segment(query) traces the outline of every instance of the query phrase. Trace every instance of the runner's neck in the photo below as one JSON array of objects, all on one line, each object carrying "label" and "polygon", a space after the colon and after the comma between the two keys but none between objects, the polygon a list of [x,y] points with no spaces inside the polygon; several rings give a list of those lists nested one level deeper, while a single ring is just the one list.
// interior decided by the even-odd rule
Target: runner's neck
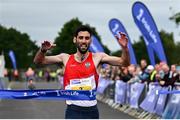
[{"label": "runner's neck", "polygon": [[89,52],[84,53],[86,54],[82,54],[78,52],[74,54],[75,58],[78,62],[82,62],[88,57],[89,53]]}]

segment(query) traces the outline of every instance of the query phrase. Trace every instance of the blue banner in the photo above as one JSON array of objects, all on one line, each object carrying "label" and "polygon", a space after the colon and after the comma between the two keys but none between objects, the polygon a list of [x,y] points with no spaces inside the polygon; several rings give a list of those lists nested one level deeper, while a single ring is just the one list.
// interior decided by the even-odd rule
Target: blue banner
[{"label": "blue banner", "polygon": [[155,59],[150,57],[154,56],[154,52],[158,57],[160,61],[162,61],[167,62],[163,47],[161,41],[158,30],[154,21],[149,11],[145,5],[143,3],[139,2],[135,2],[133,5],[132,10],[133,17],[135,22],[142,34],[146,44],[148,53],[149,54],[149,58],[151,62],[152,65],[155,65]]},{"label": "blue banner", "polygon": [[92,35],[92,42],[91,42],[89,50],[92,52],[96,53],[97,52],[104,52],[104,48],[103,47],[99,41],[96,36]]},{"label": "blue banner", "polygon": [[34,99],[43,100],[41,99],[46,100],[44,99],[48,100],[50,99],[53,100],[57,99],[60,100],[95,100],[96,98],[96,90],[85,91],[83,90],[56,90],[50,89],[48,90],[0,90],[0,99]]},{"label": "blue banner", "polygon": [[139,105],[138,104],[140,96],[144,88],[145,84],[136,82],[137,83],[131,84],[130,99],[130,106],[133,108],[139,108]]},{"label": "blue banner", "polygon": [[9,56],[11,60],[13,67],[14,70],[17,69],[16,62],[16,60],[14,52],[11,50],[9,52]]},{"label": "blue banner", "polygon": [[117,19],[114,18],[110,20],[109,23],[109,28],[113,35],[116,36],[114,35],[119,35],[119,32],[122,32],[126,34],[128,38],[129,42],[128,40],[128,45],[130,56],[130,60],[131,64],[137,64],[136,58],[134,52],[133,47],[132,49],[131,41],[126,31],[126,30],[121,22]]},{"label": "blue banner", "polygon": [[109,86],[107,85],[110,85],[111,81],[103,78],[100,76],[99,79],[99,81],[97,89],[97,93],[103,94],[105,89]]},{"label": "blue banner", "polygon": [[126,83],[121,80],[116,80],[115,89],[115,103],[125,104],[126,96],[127,83]]},{"label": "blue banner", "polygon": [[169,99],[165,109],[162,115],[162,119],[180,119],[180,94],[171,94],[170,97],[170,99]]},{"label": "blue banner", "polygon": [[[180,119],[180,105],[179,103],[176,107],[178,108],[174,116],[174,119]],[[179,102],[180,104],[180,101]]]},{"label": "blue banner", "polygon": [[[166,98],[167,98],[167,94],[160,94],[155,108],[155,113],[161,116],[164,110],[165,106]],[[168,87],[164,87],[160,90],[168,90]]]},{"label": "blue banner", "polygon": [[131,98],[130,94],[131,90],[131,85],[127,83],[125,84],[127,84],[126,87],[126,104],[130,104],[130,96]]},{"label": "blue banner", "polygon": [[161,90],[161,87],[156,85],[149,84],[149,90],[146,97],[145,98],[140,105],[140,107],[146,111],[151,112],[149,113],[154,113],[154,110],[159,96],[156,94],[156,90]]},{"label": "blue banner", "polygon": [[166,90],[160,90],[155,92],[158,94],[180,94],[180,90],[174,90],[170,91]]}]

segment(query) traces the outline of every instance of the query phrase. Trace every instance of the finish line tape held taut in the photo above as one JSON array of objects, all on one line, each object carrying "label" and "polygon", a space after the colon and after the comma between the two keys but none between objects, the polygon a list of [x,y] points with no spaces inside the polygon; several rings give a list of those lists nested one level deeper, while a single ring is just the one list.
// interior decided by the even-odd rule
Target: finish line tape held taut
[{"label": "finish line tape held taut", "polygon": [[0,99],[30,99],[47,100],[95,100],[96,98],[96,90],[87,90],[89,91],[81,90],[59,90],[49,89],[43,90],[39,90],[35,89],[37,90],[0,90]]}]

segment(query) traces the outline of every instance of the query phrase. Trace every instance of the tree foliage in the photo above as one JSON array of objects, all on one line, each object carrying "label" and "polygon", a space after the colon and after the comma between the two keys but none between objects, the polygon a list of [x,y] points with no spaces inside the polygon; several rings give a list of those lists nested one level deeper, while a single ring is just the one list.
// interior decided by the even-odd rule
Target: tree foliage
[{"label": "tree foliage", "polygon": [[166,33],[166,32],[162,30],[160,33],[160,36],[162,40],[162,44],[164,48],[165,53],[168,63],[171,64],[178,61],[175,60],[175,56],[176,50],[175,52],[176,46],[176,45],[174,41],[173,34],[171,33]]},{"label": "tree foliage", "polygon": [[[76,52],[76,47],[73,42],[73,38],[74,32],[80,25],[84,25],[83,24],[82,22],[77,19],[79,18],[74,18],[72,19],[66,23],[64,25],[60,32],[59,32],[57,37],[55,38],[55,42],[53,42],[57,45],[52,51],[53,54],[66,53],[71,54]],[[86,24],[88,26],[92,29],[93,33],[99,40],[102,45],[102,43],[100,37],[97,33],[94,27],[90,27],[90,25]],[[109,49],[105,46],[103,45],[104,48],[106,53],[110,53]]]},{"label": "tree foliage", "polygon": [[170,20],[173,20],[178,26],[180,22],[180,12],[177,13],[170,17]]},{"label": "tree foliage", "polygon": [[148,59],[147,49],[144,41],[142,36],[141,35],[139,39],[141,39],[137,41],[139,42],[134,42],[134,44],[132,46],[134,50],[134,53],[136,57],[138,63],[139,63],[141,59],[146,59],[148,62],[149,64],[149,57]]},{"label": "tree foliage", "polygon": [[8,68],[12,68],[12,64],[10,60],[10,58],[8,54],[10,50],[13,50],[15,54],[17,66],[17,68],[26,68],[33,65],[33,58],[38,49],[38,48],[35,44],[35,42],[32,42],[29,37],[26,33],[22,33],[13,28],[10,28],[8,29],[0,25],[0,43],[0,50],[1,54],[3,52],[5,56],[6,66]]}]

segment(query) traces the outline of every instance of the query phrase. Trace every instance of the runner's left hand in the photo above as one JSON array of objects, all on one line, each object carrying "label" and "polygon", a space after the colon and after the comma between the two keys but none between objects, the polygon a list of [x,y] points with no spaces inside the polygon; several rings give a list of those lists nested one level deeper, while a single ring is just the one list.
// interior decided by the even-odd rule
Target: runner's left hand
[{"label": "runner's left hand", "polygon": [[120,36],[119,38],[118,35],[115,36],[119,43],[123,49],[128,47],[128,39],[125,33],[121,32],[119,32]]}]

